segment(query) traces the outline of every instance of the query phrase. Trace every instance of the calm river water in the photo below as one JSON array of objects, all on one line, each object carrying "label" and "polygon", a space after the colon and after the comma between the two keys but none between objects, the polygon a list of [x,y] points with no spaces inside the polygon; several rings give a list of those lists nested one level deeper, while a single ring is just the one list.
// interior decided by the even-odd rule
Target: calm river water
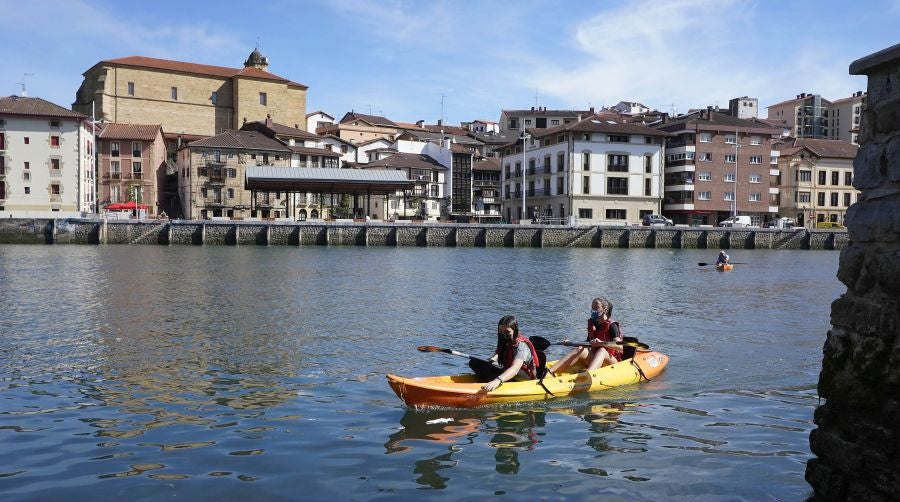
[{"label": "calm river water", "polygon": [[[812,492],[803,479],[823,344],[829,325],[830,303],[846,290],[835,278],[840,253],[830,251],[732,250],[732,261],[748,263],[724,274],[696,264],[715,261],[715,250],[589,249],[501,249],[306,247],[4,246],[0,248],[0,492],[2,500],[201,500],[473,500],[500,495],[556,500],[802,500]],[[651,382],[578,397],[525,405],[471,410],[408,410],[388,387],[384,374],[419,375],[463,372],[466,360],[444,354],[416,352],[416,345],[431,344],[485,356],[491,352],[497,318],[515,313],[524,332],[555,340],[583,338],[591,297],[610,297],[625,332],[672,356],[667,371]]]}]

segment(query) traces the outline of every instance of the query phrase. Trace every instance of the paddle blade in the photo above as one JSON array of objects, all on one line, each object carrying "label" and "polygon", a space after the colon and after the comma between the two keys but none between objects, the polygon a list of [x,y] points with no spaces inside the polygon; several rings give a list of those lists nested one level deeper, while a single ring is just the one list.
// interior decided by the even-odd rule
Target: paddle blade
[{"label": "paddle blade", "polygon": [[434,346],[419,346],[418,345],[417,350],[421,352],[439,352],[450,353],[450,349],[444,349]]},{"label": "paddle blade", "polygon": [[701,267],[709,265],[709,263],[704,262],[700,262],[699,261],[698,266],[702,266]]}]

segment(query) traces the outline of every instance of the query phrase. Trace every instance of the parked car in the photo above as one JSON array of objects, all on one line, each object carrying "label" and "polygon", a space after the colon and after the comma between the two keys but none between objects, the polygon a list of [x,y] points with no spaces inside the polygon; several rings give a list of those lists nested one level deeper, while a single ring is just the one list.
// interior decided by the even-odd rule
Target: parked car
[{"label": "parked car", "polygon": [[751,226],[751,220],[750,216],[743,215],[739,215],[727,219],[720,222],[719,225],[721,227],[747,227]]},{"label": "parked car", "polygon": [[846,227],[836,222],[826,221],[816,223],[816,229],[846,229]]},{"label": "parked car", "polygon": [[647,226],[674,226],[674,221],[661,215],[653,214],[643,216],[642,225]]},{"label": "parked car", "polygon": [[772,228],[789,229],[794,228],[795,224],[795,220],[791,218],[781,217],[782,218],[777,218],[769,222],[768,228]]}]

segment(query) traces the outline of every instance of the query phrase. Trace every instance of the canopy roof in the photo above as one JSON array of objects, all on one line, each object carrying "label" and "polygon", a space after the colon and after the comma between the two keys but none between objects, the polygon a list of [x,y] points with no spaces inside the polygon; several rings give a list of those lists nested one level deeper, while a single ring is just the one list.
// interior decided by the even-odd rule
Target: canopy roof
[{"label": "canopy roof", "polygon": [[306,192],[315,193],[349,193],[392,194],[400,190],[413,190],[415,182],[408,179],[406,171],[391,169],[349,169],[260,166],[247,166],[245,178],[245,189],[264,191]]}]

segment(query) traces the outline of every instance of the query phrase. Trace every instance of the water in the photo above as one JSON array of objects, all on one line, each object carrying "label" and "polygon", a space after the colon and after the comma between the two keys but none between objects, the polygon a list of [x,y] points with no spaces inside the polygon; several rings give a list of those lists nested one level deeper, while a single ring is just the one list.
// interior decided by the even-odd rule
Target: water
[{"label": "water", "polygon": [[[735,271],[720,273],[696,263],[715,261],[715,250],[192,247],[122,246],[6,246],[0,246],[0,440],[4,453],[0,468],[0,495],[5,500],[157,500],[167,496],[185,499],[324,500],[471,500],[501,494],[556,500],[802,500],[812,492],[803,479],[824,337],[829,327],[830,303],[846,290],[835,278],[839,253],[826,251],[732,251]],[[488,356],[497,319],[508,312],[517,315],[522,331],[556,340],[581,338],[593,296],[610,297],[625,332],[672,356],[668,369],[652,382],[562,400],[473,410],[410,410],[389,390],[384,374],[421,375],[463,372],[464,358],[415,351],[423,343]]]}]

